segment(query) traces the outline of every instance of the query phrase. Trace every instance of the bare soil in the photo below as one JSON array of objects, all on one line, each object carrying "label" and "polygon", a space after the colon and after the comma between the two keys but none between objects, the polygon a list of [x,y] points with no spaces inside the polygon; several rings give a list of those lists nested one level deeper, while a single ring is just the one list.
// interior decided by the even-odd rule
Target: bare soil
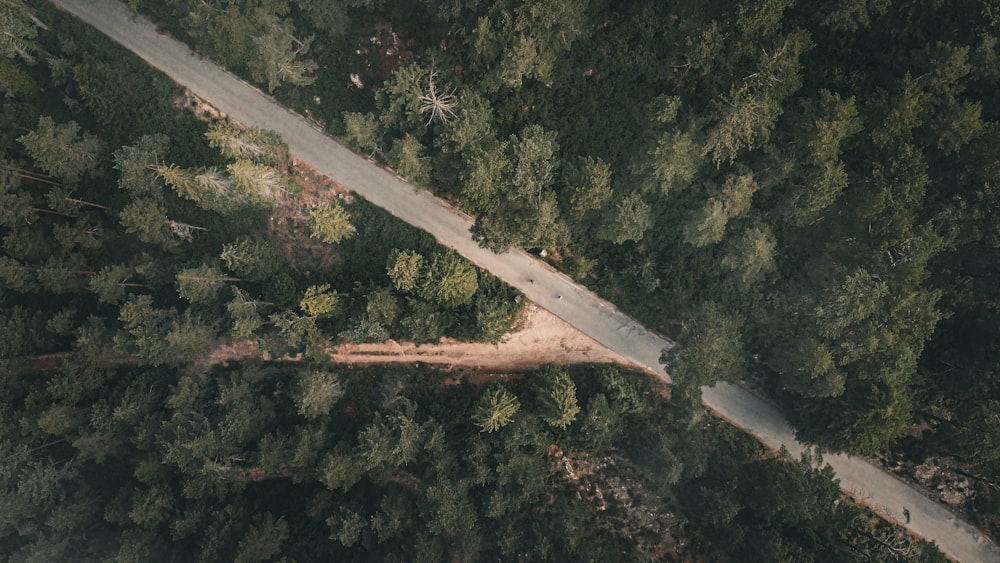
[{"label": "bare soil", "polygon": [[418,346],[412,343],[392,341],[368,344],[340,344],[332,357],[336,362],[354,364],[397,363],[426,363],[473,370],[502,371],[516,371],[534,368],[549,363],[570,364],[597,363],[631,365],[626,360],[575,329],[548,311],[529,304],[520,330],[509,335],[505,342],[495,345],[443,339],[440,344],[427,344]]},{"label": "bare soil", "polygon": [[[517,377],[516,372],[532,369],[548,363],[569,364],[613,364],[636,367],[626,360],[575,329],[548,311],[529,304],[519,330],[508,335],[507,339],[498,345],[464,342],[445,338],[438,344],[415,345],[411,342],[399,342],[392,340],[382,343],[355,344],[343,343],[331,349],[331,357],[334,362],[352,365],[363,365],[393,363],[434,364],[456,371],[471,372],[467,374],[472,384],[483,384],[500,377]],[[189,372],[203,371],[212,366],[262,355],[254,340],[240,340],[219,347],[207,357],[189,366]]]}]

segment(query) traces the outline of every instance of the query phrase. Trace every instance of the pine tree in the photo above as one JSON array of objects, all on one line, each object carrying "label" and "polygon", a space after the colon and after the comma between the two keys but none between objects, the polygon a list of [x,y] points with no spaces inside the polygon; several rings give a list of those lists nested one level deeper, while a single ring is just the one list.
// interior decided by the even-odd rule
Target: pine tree
[{"label": "pine tree", "polygon": [[101,143],[98,138],[88,133],[81,135],[79,126],[74,120],[58,126],[50,116],[41,116],[36,129],[18,138],[18,140],[32,157],[37,165],[51,175],[62,179],[68,183],[75,183],[81,175],[93,169],[97,163],[97,155],[101,148]]},{"label": "pine tree", "polygon": [[434,255],[420,288],[420,294],[423,298],[437,303],[448,308],[452,308],[462,305],[471,301],[478,288],[478,276],[474,267],[458,254],[451,250]]},{"label": "pine tree", "polygon": [[215,299],[220,289],[230,282],[240,281],[239,279],[224,275],[217,265],[204,264],[200,266],[181,270],[177,276],[177,286],[179,295],[192,303],[207,302]]},{"label": "pine tree", "polygon": [[119,171],[119,179],[118,184],[120,188],[130,193],[134,199],[151,198],[155,201],[162,197],[161,187],[157,170],[164,164],[170,141],[168,136],[161,134],[148,134],[141,136],[134,145],[122,147],[114,152],[115,169]]},{"label": "pine tree", "polygon": [[126,282],[133,274],[133,269],[123,265],[110,265],[103,268],[91,276],[89,284],[91,291],[97,294],[99,299],[102,303],[117,304],[125,299],[127,287],[143,287],[143,284]]},{"label": "pine tree", "polygon": [[336,374],[322,369],[314,369],[301,373],[295,393],[295,401],[299,414],[308,418],[313,419],[328,415],[334,405],[344,394],[344,390]]},{"label": "pine tree", "polygon": [[575,384],[565,369],[559,365],[549,364],[541,368],[533,377],[532,386],[535,392],[537,411],[544,421],[555,428],[565,429],[575,420],[580,411],[577,400]]},{"label": "pine tree", "polygon": [[331,290],[329,284],[311,286],[306,290],[301,300],[299,305],[302,311],[311,318],[319,318],[331,316],[336,312],[339,304],[339,297],[337,291]]},{"label": "pine tree", "polygon": [[239,129],[227,120],[220,120],[212,123],[205,134],[211,146],[218,149],[225,157],[234,160],[249,160],[253,162],[281,168],[287,165],[289,159],[287,146],[276,133],[257,128],[245,129]]},{"label": "pine tree", "polygon": [[220,258],[228,269],[245,279],[252,280],[262,280],[267,278],[279,268],[281,264],[280,252],[275,243],[268,239],[242,237],[234,242],[224,244]]},{"label": "pine tree", "polygon": [[323,203],[312,206],[309,210],[309,221],[312,238],[317,238],[326,243],[336,244],[352,236],[357,231],[350,222],[350,218],[347,212],[339,202],[335,201],[331,203]]},{"label": "pine tree", "polygon": [[397,290],[408,292],[416,290],[423,276],[424,257],[415,251],[411,250],[405,250],[393,249],[389,254],[387,266],[387,272],[390,279]]},{"label": "pine tree", "polygon": [[472,419],[475,424],[479,427],[481,432],[494,432],[510,423],[520,408],[520,403],[515,395],[504,386],[498,384],[486,390],[478,400],[474,408]]},{"label": "pine tree", "polygon": [[233,321],[231,332],[234,338],[251,338],[256,331],[263,325],[263,320],[258,309],[262,303],[251,299],[247,293],[234,285],[232,289],[234,297],[226,306],[228,314]]},{"label": "pine tree", "polygon": [[693,390],[705,385],[712,385],[719,381],[736,382],[743,378],[745,361],[743,350],[742,322],[738,317],[725,311],[718,303],[706,302],[696,309],[683,326],[675,347],[664,351],[661,358],[669,375],[676,383]]}]

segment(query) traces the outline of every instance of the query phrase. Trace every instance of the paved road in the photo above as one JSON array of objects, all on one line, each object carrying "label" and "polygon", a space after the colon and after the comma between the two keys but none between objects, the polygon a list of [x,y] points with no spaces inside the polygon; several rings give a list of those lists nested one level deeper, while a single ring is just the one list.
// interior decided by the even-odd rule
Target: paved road
[{"label": "paved road", "polygon": [[[442,244],[449,246],[483,268],[523,291],[528,297],[604,345],[669,382],[658,361],[662,350],[674,344],[650,332],[597,296],[523,252],[515,250],[498,255],[479,247],[469,236],[470,220],[426,192],[416,192],[410,185],[351,152],[309,125],[304,119],[277,104],[273,100],[208,61],[198,58],[184,45],[158,33],[146,22],[133,18],[126,7],[115,0],[49,0],[111,37],[237,121],[277,132],[287,142],[292,153],[321,172],[407,222],[433,234]],[[824,459],[834,467],[844,489],[921,536],[935,540],[946,554],[966,562],[1000,561],[1000,550],[970,527],[907,485],[860,459],[843,456],[831,456]],[[804,449],[775,408],[739,388],[727,384],[704,390],[703,396],[706,406],[775,449],[783,445],[796,457]],[[906,509],[910,516],[908,525],[902,510]]]}]

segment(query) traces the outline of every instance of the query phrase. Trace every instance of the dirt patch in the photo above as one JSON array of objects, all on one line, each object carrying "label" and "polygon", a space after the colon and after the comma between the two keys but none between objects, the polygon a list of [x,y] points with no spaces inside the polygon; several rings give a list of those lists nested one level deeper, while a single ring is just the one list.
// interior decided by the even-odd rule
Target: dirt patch
[{"label": "dirt patch", "polygon": [[[536,368],[547,363],[570,364],[613,364],[635,366],[569,325],[548,311],[529,304],[520,330],[509,335],[506,341],[498,345],[463,342],[447,339],[438,344],[415,345],[409,342],[388,341],[384,343],[356,344],[345,343],[338,346],[331,352],[331,358],[337,363],[362,365],[392,363],[435,364],[460,371],[479,372],[467,374],[473,384],[483,385],[500,378],[518,379],[521,375],[512,373]],[[220,365],[254,356],[263,356],[255,340],[241,340],[220,347],[207,357],[191,364],[188,369],[192,372],[203,371],[214,365]]]},{"label": "dirt patch", "polygon": [[189,90],[185,90],[184,94],[178,97],[174,101],[175,107],[185,110],[190,111],[196,118],[209,123],[221,119],[227,118],[226,114],[222,112]]},{"label": "dirt patch", "polygon": [[289,177],[298,189],[299,193],[282,198],[276,202],[271,214],[268,227],[268,233],[278,244],[285,262],[291,269],[307,275],[312,271],[327,271],[338,268],[343,262],[337,246],[324,243],[310,236],[310,228],[308,220],[308,208],[323,203],[332,203],[338,200],[349,204],[353,199],[348,189],[321,174],[298,159],[292,158],[288,171]]},{"label": "dirt patch", "polygon": [[341,344],[332,356],[336,362],[349,364],[402,363],[429,363],[476,370],[512,371],[532,369],[547,363],[571,364],[598,363],[632,365],[621,356],[609,350],[544,309],[528,304],[521,330],[509,335],[506,341],[498,345],[462,342],[444,338],[440,344],[418,346],[412,343],[391,341],[375,344]]},{"label": "dirt patch", "polygon": [[214,366],[226,366],[229,362],[242,360],[249,357],[261,355],[256,340],[238,340],[231,343],[222,345],[217,348],[208,356],[197,359],[186,366],[186,372],[190,374],[195,374],[207,371]]}]

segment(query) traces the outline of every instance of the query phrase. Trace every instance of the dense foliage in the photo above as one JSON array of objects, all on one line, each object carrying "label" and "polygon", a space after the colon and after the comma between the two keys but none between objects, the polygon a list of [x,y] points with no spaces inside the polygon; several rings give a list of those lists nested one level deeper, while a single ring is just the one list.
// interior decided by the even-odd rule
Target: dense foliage
[{"label": "dense foliage", "polygon": [[[66,361],[58,369],[4,378],[5,406],[0,444],[0,496],[6,509],[0,523],[0,555],[12,561],[320,561],[464,561],[518,557],[530,560],[666,560],[687,555],[728,553],[738,561],[793,554],[797,561],[847,561],[888,558],[897,550],[915,561],[944,561],[938,552],[878,522],[843,500],[828,470],[764,455],[750,437],[690,422],[688,407],[663,401],[647,378],[632,379],[610,368],[578,370],[574,377],[555,365],[527,377],[541,385],[495,383],[485,391],[437,371],[411,368],[355,369],[322,363],[250,361],[198,370],[143,365],[106,367],[94,373]],[[575,379],[582,384],[563,400],[587,409],[565,421],[548,419],[549,391]],[[671,484],[684,492],[676,503],[665,503]],[[485,428],[483,414],[497,411],[497,424]],[[662,437],[652,445],[645,436]]]},{"label": "dense foliage", "polygon": [[[445,335],[496,342],[514,325],[519,308],[516,292],[367,203],[316,188],[269,132],[195,119],[176,85],[51,7],[12,1],[0,5],[1,41],[0,298],[0,554],[11,560],[433,560],[503,556],[603,560],[665,557],[663,537],[642,541],[623,506],[597,506],[569,476],[572,461],[606,454],[636,469],[661,497],[674,484],[699,552],[820,560],[880,558],[901,549],[914,559],[938,557],[838,500],[828,470],[769,456],[741,434],[714,430],[695,405],[661,400],[660,390],[611,370],[575,373],[550,365],[521,384],[455,385],[442,374],[414,369],[350,370],[328,363],[331,343],[401,338],[430,343]],[[804,436],[828,447],[873,451],[896,437],[917,408],[945,407],[955,452],[995,475],[997,452],[977,446],[994,435],[996,354],[961,355],[969,347],[996,348],[996,339],[965,339],[991,321],[997,294],[986,278],[995,262],[993,121],[987,95],[995,81],[993,20],[935,4],[833,3],[817,11],[788,2],[681,4],[666,12],[651,3],[567,2],[196,1],[130,2],[172,22],[178,35],[330,126],[422,187],[442,186],[478,216],[475,234],[488,246],[545,249],[555,262],[651,321],[691,341],[690,353],[665,358],[690,385],[739,377],[750,363],[785,393]],[[260,347],[228,367],[219,345],[249,342]],[[986,374],[973,382],[949,375],[955,365]],[[691,319],[681,328],[667,324],[675,314]]]},{"label": "dense foliage", "polygon": [[[980,443],[994,428],[972,423],[1000,392],[994,369],[969,364],[971,357],[997,359],[997,340],[979,339],[981,353],[962,356],[960,369],[948,343],[975,335],[981,322],[996,323],[997,287],[988,281],[1000,262],[996,213],[998,49],[996,11],[986,2],[753,1],[673,3],[545,0],[541,2],[310,2],[254,2],[258,14],[274,14],[312,40],[318,89],[284,93],[285,100],[334,127],[351,146],[384,160],[414,182],[458,199],[478,217],[474,231],[485,246],[545,249],[553,262],[653,325],[684,341],[690,323],[701,324],[697,338],[726,345],[719,362],[666,358],[678,380],[696,385],[753,374],[764,377],[806,440],[832,450],[872,453],[893,443],[915,419],[942,408],[960,443]],[[177,31],[220,59],[241,56],[239,65],[254,66],[253,52],[209,41],[238,3],[176,0],[153,10],[180,22]],[[975,385],[954,379],[957,372],[978,374]],[[197,16],[213,5],[216,20]]]}]

